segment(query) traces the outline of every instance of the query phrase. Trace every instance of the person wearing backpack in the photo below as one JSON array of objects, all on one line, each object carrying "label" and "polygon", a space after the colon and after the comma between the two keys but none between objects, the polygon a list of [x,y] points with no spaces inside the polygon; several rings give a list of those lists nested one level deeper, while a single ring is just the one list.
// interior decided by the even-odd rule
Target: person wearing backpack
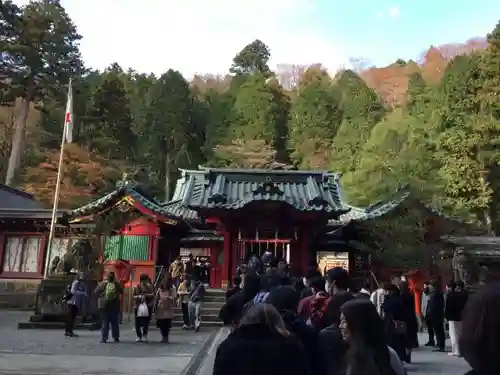
[{"label": "person wearing backpack", "polygon": [[106,280],[104,281],[96,288],[95,293],[99,299],[99,304],[102,314],[101,337],[101,343],[107,343],[109,336],[109,331],[111,327],[112,336],[115,342],[119,342],[119,338],[120,334],[119,329],[119,320],[121,308],[121,298],[123,291],[121,284],[116,279],[114,272],[109,272]]},{"label": "person wearing backpack", "polygon": [[328,285],[329,294],[322,292],[317,294],[311,302],[310,315],[309,323],[316,329],[320,330],[331,324],[331,321],[329,321],[327,312],[329,304],[331,303],[331,297],[339,293],[348,292],[350,281],[350,279],[348,271],[341,267],[334,267],[328,271],[326,276]]},{"label": "person wearing backpack", "polygon": [[320,276],[315,277],[309,280],[309,288],[312,294],[311,295],[301,299],[298,306],[298,313],[305,321],[309,320],[311,313],[311,307],[312,303],[315,299],[318,293],[324,292],[325,284],[325,280]]}]

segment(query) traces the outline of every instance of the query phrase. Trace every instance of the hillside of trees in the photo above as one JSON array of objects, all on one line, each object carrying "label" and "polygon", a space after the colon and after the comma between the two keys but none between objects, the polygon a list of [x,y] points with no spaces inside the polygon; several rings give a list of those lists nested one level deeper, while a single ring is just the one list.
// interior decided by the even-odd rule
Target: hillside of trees
[{"label": "hillside of trees", "polygon": [[268,64],[271,52],[263,41],[256,40],[245,46],[228,64],[231,74],[225,77],[205,76],[187,81],[178,71],[170,70],[159,76],[145,72],[125,71],[115,63],[102,72],[85,68],[78,46],[81,35],[57,0],[44,0],[19,8],[10,1],[0,2],[0,102],[0,176],[6,183],[26,189],[50,206],[53,195],[69,77],[73,78],[75,129],[73,143],[66,147],[61,197],[61,206],[75,207],[109,191],[125,173],[147,186],[159,200],[170,198],[179,168],[195,168],[199,165],[228,167],[267,168],[278,165],[343,172],[342,189],[353,204],[368,205],[388,196],[404,184],[423,201],[445,213],[481,223],[498,233],[500,186],[499,152],[500,132],[500,22],[486,40],[473,40],[466,45],[431,48],[420,62],[399,60],[389,67],[339,71],[333,78],[319,64],[308,67],[292,67],[278,74],[273,73]]}]

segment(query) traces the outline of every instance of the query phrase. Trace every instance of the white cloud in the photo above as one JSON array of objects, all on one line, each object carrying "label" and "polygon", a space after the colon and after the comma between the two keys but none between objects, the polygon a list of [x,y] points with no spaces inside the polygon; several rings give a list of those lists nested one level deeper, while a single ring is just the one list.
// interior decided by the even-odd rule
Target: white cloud
[{"label": "white cloud", "polygon": [[399,8],[397,7],[390,7],[388,10],[388,14],[390,18],[397,18],[399,15]]},{"label": "white cloud", "polygon": [[397,7],[393,6],[386,9],[385,10],[377,11],[375,15],[378,18],[382,18],[386,17],[393,18],[393,19],[398,17],[400,13],[400,9]]},{"label": "white cloud", "polygon": [[[152,72],[159,74],[171,68],[179,70],[187,77],[197,73],[223,73],[228,72],[233,56],[248,43],[258,38],[269,46],[272,54],[271,67],[279,63],[308,64],[320,62],[329,69],[333,71],[346,64],[347,58],[340,42],[319,32],[314,25],[316,11],[315,0],[255,0],[251,2],[243,0],[214,0],[208,1],[191,0],[61,0],[83,37],[81,49],[86,65],[101,69],[116,61],[125,68],[132,68],[142,72]],[[25,4],[28,0],[20,0],[16,2]]]}]

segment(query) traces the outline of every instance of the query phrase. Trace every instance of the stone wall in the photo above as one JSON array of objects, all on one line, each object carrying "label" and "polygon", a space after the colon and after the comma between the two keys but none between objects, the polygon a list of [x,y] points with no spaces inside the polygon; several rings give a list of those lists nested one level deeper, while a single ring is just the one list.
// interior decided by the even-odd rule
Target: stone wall
[{"label": "stone wall", "polygon": [[23,309],[30,310],[34,309],[37,288],[41,280],[15,279],[0,279],[0,309]]}]

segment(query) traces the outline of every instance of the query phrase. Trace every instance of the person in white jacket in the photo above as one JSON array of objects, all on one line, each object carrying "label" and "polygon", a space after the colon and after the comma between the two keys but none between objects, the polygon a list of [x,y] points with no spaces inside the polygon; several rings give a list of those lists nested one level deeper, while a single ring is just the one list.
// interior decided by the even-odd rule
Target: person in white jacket
[{"label": "person in white jacket", "polygon": [[383,312],[382,308],[386,294],[387,294],[386,289],[384,284],[380,284],[378,289],[377,289],[372,293],[370,297],[370,301],[374,304],[378,313],[381,317],[383,316]]}]

